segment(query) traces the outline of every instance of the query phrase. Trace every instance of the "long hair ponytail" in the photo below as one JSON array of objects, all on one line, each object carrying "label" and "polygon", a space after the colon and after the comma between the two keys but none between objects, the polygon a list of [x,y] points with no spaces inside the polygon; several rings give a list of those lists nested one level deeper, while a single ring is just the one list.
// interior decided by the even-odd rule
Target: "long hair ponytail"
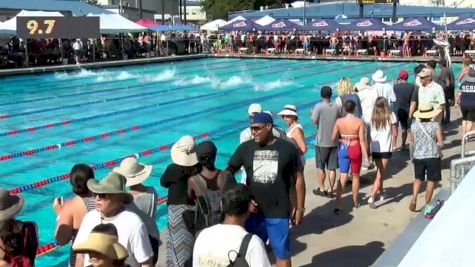
[{"label": "long hair ponytail", "polygon": [[373,127],[377,130],[380,130],[386,128],[389,124],[390,126],[390,114],[389,105],[387,104],[387,100],[383,97],[378,97],[375,103],[371,119],[371,123]]}]

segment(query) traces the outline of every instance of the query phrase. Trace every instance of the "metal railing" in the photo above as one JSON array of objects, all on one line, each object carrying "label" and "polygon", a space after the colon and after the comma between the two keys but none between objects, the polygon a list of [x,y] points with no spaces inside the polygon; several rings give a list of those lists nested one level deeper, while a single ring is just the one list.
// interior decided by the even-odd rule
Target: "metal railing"
[{"label": "metal railing", "polygon": [[468,142],[473,138],[475,138],[475,131],[471,131],[467,133],[462,137],[461,150],[461,158],[452,160],[450,164],[450,185],[451,193],[453,193],[466,175],[475,164],[475,150],[468,150],[467,147]]}]

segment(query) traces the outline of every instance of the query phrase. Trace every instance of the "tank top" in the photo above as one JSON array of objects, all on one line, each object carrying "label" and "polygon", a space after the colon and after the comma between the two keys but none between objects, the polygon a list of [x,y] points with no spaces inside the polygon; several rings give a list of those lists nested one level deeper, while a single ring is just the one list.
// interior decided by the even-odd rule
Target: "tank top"
[{"label": "tank top", "polygon": [[[295,130],[296,129],[300,128],[303,132],[303,128],[301,124],[299,123],[297,123],[292,126],[286,131],[286,135],[288,139],[292,139],[292,135]],[[300,160],[302,164],[302,166],[305,166],[306,161],[305,157],[306,156],[302,154],[300,157]]]},{"label": "tank top", "polygon": [[[205,227],[214,225],[220,223],[221,207],[221,200],[222,194],[220,188],[218,187],[217,180],[219,175],[222,171],[218,171],[212,178],[208,178],[204,176],[200,173],[196,176],[195,175],[195,180],[200,191],[200,196],[204,196],[209,202],[211,210],[211,214],[209,224]],[[201,224],[203,223],[198,223]]]},{"label": "tank top", "polygon": [[[83,197],[82,200],[83,200],[86,207],[87,212],[91,211],[95,209],[95,201],[94,197]],[[76,258],[76,253],[74,253],[71,245],[70,252],[69,266],[75,266]],[[79,229],[73,229],[72,234],[71,243],[73,244]]]}]

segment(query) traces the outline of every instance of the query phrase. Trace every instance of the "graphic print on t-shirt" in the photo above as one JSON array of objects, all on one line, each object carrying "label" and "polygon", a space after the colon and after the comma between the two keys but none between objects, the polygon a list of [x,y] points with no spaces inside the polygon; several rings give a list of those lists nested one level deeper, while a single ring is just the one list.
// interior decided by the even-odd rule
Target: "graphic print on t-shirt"
[{"label": "graphic print on t-shirt", "polygon": [[258,183],[269,184],[273,184],[276,179],[278,170],[278,166],[279,152],[272,150],[258,150],[254,152],[253,169],[253,178],[254,182]]}]

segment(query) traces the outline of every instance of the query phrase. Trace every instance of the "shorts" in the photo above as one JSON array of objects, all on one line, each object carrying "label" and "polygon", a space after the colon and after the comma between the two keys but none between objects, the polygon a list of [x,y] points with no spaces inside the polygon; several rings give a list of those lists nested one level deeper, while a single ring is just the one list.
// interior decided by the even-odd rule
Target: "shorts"
[{"label": "shorts", "polygon": [[246,221],[245,225],[245,229],[249,232],[257,235],[265,244],[268,238],[274,253],[275,257],[279,259],[290,259],[291,255],[290,252],[289,229],[289,218],[267,218],[262,214],[255,214],[251,213]]},{"label": "shorts", "polygon": [[462,117],[464,121],[475,121],[475,110],[466,109],[462,108],[461,110],[462,114]]},{"label": "shorts", "polygon": [[372,158],[375,159],[388,159],[392,157],[392,153],[390,152],[372,152]]},{"label": "shorts", "polygon": [[426,173],[427,175],[427,180],[436,182],[437,181],[441,181],[441,159],[439,158],[428,158],[426,159],[415,159],[413,160],[414,166],[414,170],[415,178],[419,180],[424,181],[426,178]]},{"label": "shorts", "polygon": [[336,170],[338,167],[338,160],[337,147],[322,147],[316,146],[316,152],[315,157],[316,163],[316,167],[321,170],[325,171],[325,168],[329,170]]},{"label": "shorts", "polygon": [[359,174],[362,164],[362,156],[361,147],[359,141],[349,146],[345,144],[341,143],[339,144],[338,153],[338,161],[340,173],[348,173],[351,165],[351,171],[355,174]]},{"label": "shorts", "polygon": [[403,130],[407,130],[410,129],[410,122],[408,121],[409,115],[407,111],[403,109],[399,109],[398,108],[396,116],[397,115],[398,122],[400,123],[401,127]]}]

